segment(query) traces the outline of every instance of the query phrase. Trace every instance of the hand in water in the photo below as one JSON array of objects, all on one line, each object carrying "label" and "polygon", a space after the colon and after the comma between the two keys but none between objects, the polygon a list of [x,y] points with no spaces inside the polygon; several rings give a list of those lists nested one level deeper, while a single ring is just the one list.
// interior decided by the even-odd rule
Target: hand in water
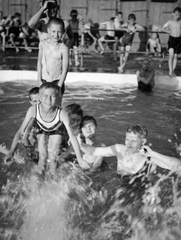
[{"label": "hand in water", "polygon": [[13,155],[9,150],[9,154],[8,152],[4,158],[4,163],[8,165],[10,165],[13,161]]}]

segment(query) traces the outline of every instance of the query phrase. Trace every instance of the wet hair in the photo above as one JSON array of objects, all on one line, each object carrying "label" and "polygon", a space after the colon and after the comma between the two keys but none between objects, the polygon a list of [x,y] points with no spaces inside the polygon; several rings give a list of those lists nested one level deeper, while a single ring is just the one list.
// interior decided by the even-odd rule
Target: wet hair
[{"label": "wet hair", "polygon": [[136,20],[136,18],[135,14],[132,13],[128,15],[128,20],[132,20],[130,19],[135,20]]},{"label": "wet hair", "polygon": [[148,134],[148,131],[145,126],[140,124],[136,124],[136,125],[129,126],[126,131],[128,133],[134,133],[134,134],[138,133],[141,137],[146,138],[147,138]]},{"label": "wet hair", "polygon": [[60,87],[54,83],[52,82],[46,82],[44,83],[40,86],[39,90],[40,94],[42,90],[49,89],[53,89],[58,92],[57,93],[61,92],[60,91]]},{"label": "wet hair", "polygon": [[72,11],[71,9],[70,16],[74,16],[72,15],[77,16],[78,14],[78,13],[76,9],[73,9]]},{"label": "wet hair", "polygon": [[82,118],[82,120],[80,126],[80,128],[84,127],[85,123],[89,121],[93,122],[93,123],[97,128],[97,123],[94,117],[92,116],[87,116],[89,115],[85,116]]},{"label": "wet hair", "polygon": [[69,104],[69,105],[65,107],[67,108],[65,108],[69,115],[70,114],[76,114],[82,117],[81,118],[83,117],[83,111],[80,105],[75,103],[71,104]]},{"label": "wet hair", "polygon": [[120,11],[118,11],[117,14],[118,16],[119,14],[122,15],[124,14]]},{"label": "wet hair", "polygon": [[65,31],[65,27],[64,22],[62,19],[58,18],[51,18],[48,24],[49,29],[52,24],[60,25],[63,31]]},{"label": "wet hair", "polygon": [[113,21],[114,21],[115,17],[111,17],[110,20]]},{"label": "wet hair", "polygon": [[35,87],[31,89],[30,89],[29,94],[29,98],[31,101],[30,96],[32,95],[39,94],[39,87]]},{"label": "wet hair", "polygon": [[175,9],[174,7],[173,13],[177,12],[181,13],[181,8],[180,7],[176,7]]}]

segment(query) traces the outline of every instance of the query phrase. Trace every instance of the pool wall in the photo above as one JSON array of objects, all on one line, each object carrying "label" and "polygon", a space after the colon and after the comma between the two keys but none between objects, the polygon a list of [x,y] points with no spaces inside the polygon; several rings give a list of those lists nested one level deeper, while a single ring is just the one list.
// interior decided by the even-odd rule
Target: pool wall
[{"label": "pool wall", "polygon": [[[136,75],[134,74],[123,74],[105,73],[73,72],[68,72],[66,80],[66,84],[76,84],[81,82],[82,83],[83,82],[87,84],[102,84],[119,85],[123,85],[127,84],[132,86],[136,86],[137,84]],[[1,71],[0,72],[0,82],[10,81],[21,80],[29,80],[36,81],[37,79],[37,71],[33,71],[11,70],[3,70]],[[181,89],[181,77],[176,77],[170,78],[169,76],[157,75],[155,77],[155,86],[164,86],[173,87],[179,89]]]}]

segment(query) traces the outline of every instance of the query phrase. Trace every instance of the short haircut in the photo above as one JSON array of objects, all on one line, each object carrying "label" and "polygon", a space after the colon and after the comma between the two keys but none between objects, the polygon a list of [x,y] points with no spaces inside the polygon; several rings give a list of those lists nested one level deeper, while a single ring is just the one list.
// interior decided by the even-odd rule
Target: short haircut
[{"label": "short haircut", "polygon": [[135,14],[132,13],[128,15],[128,20],[132,20],[130,19],[135,20],[136,20],[136,18]]},{"label": "short haircut", "polygon": [[39,94],[39,87],[35,87],[31,89],[30,89],[29,93],[29,97],[30,99],[30,95],[35,94]]},{"label": "short haircut", "polygon": [[51,18],[48,24],[49,29],[52,24],[60,25],[63,31],[65,31],[65,27],[64,22],[62,19],[58,18]]},{"label": "short haircut", "polygon": [[87,116],[89,115],[85,116],[82,118],[82,120],[80,126],[80,128],[84,127],[85,123],[89,121],[91,121],[97,128],[97,123],[94,117],[92,116]]},{"label": "short haircut", "polygon": [[60,87],[53,82],[46,82],[44,83],[40,86],[39,90],[40,94],[42,90],[49,89],[53,89],[57,91],[58,94],[60,91]]},{"label": "short haircut", "polygon": [[176,7],[175,9],[174,7],[173,13],[177,12],[181,13],[181,8],[180,7]]},{"label": "short haircut", "polygon": [[120,10],[119,12],[118,10],[117,15],[123,15],[123,14]]},{"label": "short haircut", "polygon": [[115,17],[111,17],[110,20],[113,21],[114,21]]},{"label": "short haircut", "polygon": [[69,115],[70,114],[76,114],[82,117],[81,118],[83,117],[83,111],[80,105],[75,103],[71,104],[69,104],[69,105],[65,107],[67,108],[65,108]]},{"label": "short haircut", "polygon": [[146,138],[147,138],[148,134],[148,131],[145,126],[140,124],[136,124],[136,125],[129,126],[126,131],[128,133],[134,133],[134,134],[138,133],[141,137]]},{"label": "short haircut", "polygon": [[[42,0],[42,7],[46,1],[49,1],[47,0]],[[57,0],[54,0],[55,4],[58,5],[57,2]]]},{"label": "short haircut", "polygon": [[71,9],[70,16],[76,15],[77,17],[78,13],[76,9],[73,9],[72,11]]}]

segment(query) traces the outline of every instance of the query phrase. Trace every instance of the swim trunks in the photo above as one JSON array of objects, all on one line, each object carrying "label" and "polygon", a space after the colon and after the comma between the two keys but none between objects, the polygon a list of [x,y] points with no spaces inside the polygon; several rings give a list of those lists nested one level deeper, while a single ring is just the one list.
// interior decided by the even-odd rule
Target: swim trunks
[{"label": "swim trunks", "polygon": [[174,48],[172,49],[174,49],[174,53],[177,54],[179,54],[181,51],[181,37],[175,37],[169,36],[168,45],[168,49]]},{"label": "swim trunks", "polygon": [[[64,82],[61,88],[61,93],[63,96],[65,89],[65,85]],[[57,86],[59,81],[59,80],[55,80],[51,82],[55,83]],[[42,80],[43,83],[49,82],[43,79]]]},{"label": "swim trunks", "polygon": [[143,91],[148,92],[152,91],[152,86],[150,84],[146,84],[141,81],[139,81],[138,84],[138,90],[139,90]]}]

